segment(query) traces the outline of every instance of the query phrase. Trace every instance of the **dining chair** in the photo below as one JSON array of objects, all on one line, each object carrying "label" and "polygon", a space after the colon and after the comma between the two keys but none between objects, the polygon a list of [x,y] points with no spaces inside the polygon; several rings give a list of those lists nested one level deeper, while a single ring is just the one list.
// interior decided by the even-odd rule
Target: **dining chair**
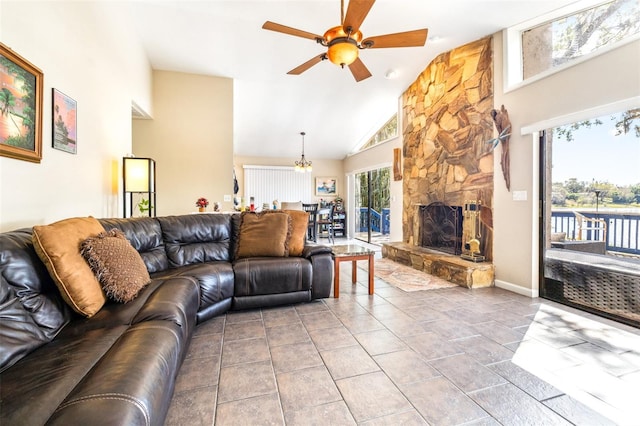
[{"label": "dining chair", "polygon": [[334,245],[334,231],[333,226],[334,206],[332,205],[326,208],[321,208],[317,210],[316,218],[317,230],[316,235],[320,235],[321,232],[327,232],[329,241]]},{"label": "dining chair", "polygon": [[309,217],[307,235],[307,240],[317,242],[316,233],[316,220],[318,207],[318,203],[303,203],[302,206],[304,211],[309,212]]}]

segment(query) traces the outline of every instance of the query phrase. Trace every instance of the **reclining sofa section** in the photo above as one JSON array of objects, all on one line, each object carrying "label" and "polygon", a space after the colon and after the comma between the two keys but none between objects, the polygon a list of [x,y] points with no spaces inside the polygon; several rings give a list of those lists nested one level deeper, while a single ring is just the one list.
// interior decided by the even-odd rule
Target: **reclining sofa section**
[{"label": "reclining sofa section", "polygon": [[0,424],[86,424],[163,425],[172,396],[176,377],[196,325],[229,310],[271,306],[308,301],[329,296],[332,282],[333,264],[330,248],[317,245],[306,245],[300,257],[262,257],[234,259],[240,224],[240,215],[206,214],[154,218],[100,219],[105,230],[119,229],[140,254],[152,280],[133,301],[123,304],[108,301],[93,317],[85,318],[72,311],[64,301],[45,267],[33,249],[31,228],[0,233],[0,402]]}]

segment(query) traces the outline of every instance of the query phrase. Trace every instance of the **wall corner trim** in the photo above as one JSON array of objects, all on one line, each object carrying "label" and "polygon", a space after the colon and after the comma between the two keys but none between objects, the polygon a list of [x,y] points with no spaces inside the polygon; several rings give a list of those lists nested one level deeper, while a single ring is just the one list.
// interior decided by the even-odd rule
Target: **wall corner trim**
[{"label": "wall corner trim", "polygon": [[527,288],[508,282],[500,280],[495,280],[495,286],[521,295],[533,298],[539,297],[539,293],[538,289]]}]

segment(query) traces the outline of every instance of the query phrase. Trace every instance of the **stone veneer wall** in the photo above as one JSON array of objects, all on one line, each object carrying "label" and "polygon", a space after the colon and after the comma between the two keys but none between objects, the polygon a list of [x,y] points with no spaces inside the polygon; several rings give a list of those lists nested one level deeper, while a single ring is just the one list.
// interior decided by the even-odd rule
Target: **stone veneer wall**
[{"label": "stone veneer wall", "polygon": [[[465,200],[480,200],[483,206],[480,229],[481,250],[489,262],[492,258],[493,227],[492,222],[493,194],[493,153],[488,142],[494,136],[494,126],[490,110],[494,109],[493,92],[492,38],[488,37],[444,53],[435,58],[403,95],[402,101],[403,125],[403,242],[418,245],[417,210],[420,205],[427,205],[433,202],[443,202],[450,205],[464,206]],[[462,235],[468,234],[469,230],[466,225]]]}]

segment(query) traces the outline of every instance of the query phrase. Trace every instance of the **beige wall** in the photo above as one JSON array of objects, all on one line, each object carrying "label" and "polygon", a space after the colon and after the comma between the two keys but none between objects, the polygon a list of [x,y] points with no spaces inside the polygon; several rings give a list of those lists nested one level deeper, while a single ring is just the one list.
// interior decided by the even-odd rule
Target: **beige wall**
[{"label": "beige wall", "polygon": [[223,210],[232,209],[232,202],[224,202],[224,195],[233,195],[233,83],[232,79],[163,71],[153,71],[153,120],[133,120],[133,152],[136,156],[153,158],[156,162],[157,184],[157,216],[189,213],[196,211],[195,202],[199,197],[205,197],[212,203],[218,200]]},{"label": "beige wall", "polygon": [[[498,109],[502,104],[508,109],[513,128],[510,144],[511,164],[511,191],[527,191],[527,201],[513,201],[513,193],[507,192],[501,171],[494,174],[494,263],[496,267],[496,284],[521,293],[537,295],[538,281],[538,234],[537,230],[538,192],[538,147],[531,134],[521,136],[521,127],[602,106],[640,95],[640,41],[636,41],[518,89],[505,93],[503,89],[503,67],[502,34],[495,34],[495,104]],[[496,154],[494,161],[495,171],[500,170],[500,156]]]},{"label": "beige wall", "polygon": [[[243,192],[244,184],[244,174],[243,165],[249,165],[282,166],[294,166],[295,161],[300,158],[270,157],[234,156],[234,166],[239,187],[238,196],[244,196]],[[311,172],[315,183],[315,177],[337,177],[337,194],[345,198],[345,179],[342,160],[328,160],[308,158],[312,163],[313,171]],[[308,199],[319,201],[321,197],[314,197],[314,189],[312,186],[309,190]],[[288,200],[292,202],[297,200]]]},{"label": "beige wall", "polygon": [[[131,151],[131,101],[147,109],[151,103],[151,69],[132,32],[135,28],[126,22],[109,3],[65,1],[2,1],[1,3],[0,26],[0,40],[43,71],[44,79],[42,136],[43,158],[40,164],[0,157],[0,231],[56,221],[67,217],[92,215],[98,217],[120,216],[121,212],[119,191],[121,184],[121,158]],[[71,154],[51,148],[51,88],[56,88],[77,101],[77,154]]]}]

